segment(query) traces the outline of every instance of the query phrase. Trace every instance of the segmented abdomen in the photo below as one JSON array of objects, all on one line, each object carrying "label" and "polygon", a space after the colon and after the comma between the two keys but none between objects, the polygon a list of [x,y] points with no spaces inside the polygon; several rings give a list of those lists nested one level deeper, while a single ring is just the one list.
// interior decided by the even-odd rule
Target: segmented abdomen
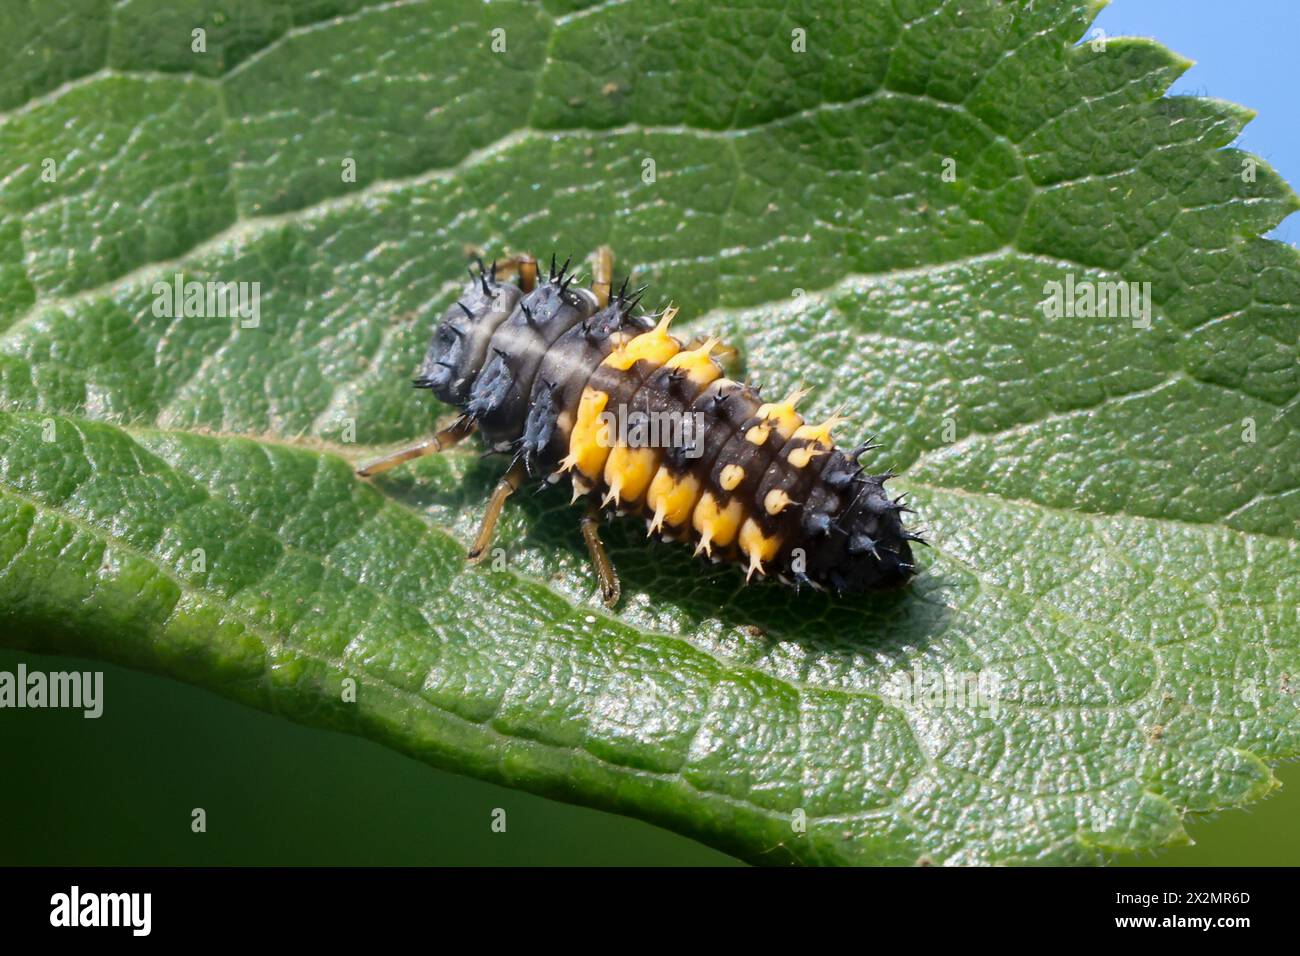
[{"label": "segmented abdomen", "polygon": [[[839,419],[809,425],[794,408],[800,394],[765,403],[753,388],[726,378],[712,355],[714,340],[689,349],[668,332],[674,309],[659,317],[634,315],[638,297],[619,294],[603,309],[590,291],[575,287],[565,269],[552,270],[551,278],[526,295],[486,274],[475,277],[459,302],[445,313],[417,382],[476,420],[491,449],[521,457],[531,475],[552,482],[569,479],[576,494],[598,494],[604,507],[645,516],[652,535],[694,542],[696,553],[744,564],[748,574],[774,575],[787,582],[843,590],[876,590],[903,584],[913,571],[909,541],[917,539],[901,525],[902,504],[889,499],[882,486],[889,476],[868,477],[855,461],[868,445],[846,455],[834,446],[830,432]],[[667,425],[670,441],[636,440],[637,422]]]}]

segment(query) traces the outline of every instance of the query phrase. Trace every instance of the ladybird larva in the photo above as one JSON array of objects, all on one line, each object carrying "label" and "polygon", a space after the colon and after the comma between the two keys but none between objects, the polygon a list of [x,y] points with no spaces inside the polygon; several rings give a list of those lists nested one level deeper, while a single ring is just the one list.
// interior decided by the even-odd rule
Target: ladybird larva
[{"label": "ladybird larva", "polygon": [[[795,410],[803,391],[769,403],[751,386],[728,379],[716,357],[717,339],[685,345],[668,331],[676,309],[648,315],[638,310],[643,290],[612,292],[612,254],[604,247],[597,252],[591,288],[577,286],[568,261],[540,277],[535,259],[525,254],[474,272],[458,300],[443,313],[414,384],[460,410],[460,416],[431,439],[394,452],[357,469],[363,478],[448,447],[478,431],[490,451],[512,455],[512,464],[492,495],[469,559],[482,559],[505,501],[525,480],[571,483],[574,499],[588,499],[581,528],[607,604],[618,602],[619,582],[597,534],[603,512],[643,515],[651,536],[693,542],[696,555],[743,564],[747,578],[772,575],[784,583],[840,592],[886,590],[902,585],[915,573],[910,542],[923,540],[903,527],[904,504],[883,491],[890,474],[871,477],[857,464],[870,442],[845,453],[836,447],[830,431],[844,420],[836,416],[812,425]],[[644,423],[681,422],[676,441],[644,441]],[[639,423],[638,441],[623,427],[630,416]]]}]

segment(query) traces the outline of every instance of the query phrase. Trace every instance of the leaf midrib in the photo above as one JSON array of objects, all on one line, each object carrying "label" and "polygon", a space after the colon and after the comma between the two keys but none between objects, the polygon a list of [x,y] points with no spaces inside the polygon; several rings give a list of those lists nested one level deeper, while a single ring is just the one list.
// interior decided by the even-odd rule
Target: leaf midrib
[{"label": "leaf midrib", "polygon": [[[268,433],[232,432],[206,428],[172,429],[137,423],[129,423],[58,413],[54,417],[87,424],[112,427],[130,436],[154,436],[163,440],[176,436],[208,438],[220,441],[242,441],[331,457],[352,468],[362,460],[392,449],[393,444],[338,443],[313,436],[285,436]],[[1294,551],[1300,544],[1300,540],[1269,532],[1247,531],[1216,522],[1198,522],[1160,516],[1139,515],[1128,512],[1084,512],[1060,507],[1030,499],[1012,498],[987,492],[917,480],[904,473],[895,479],[908,485],[953,496],[1004,504],[1095,522],[1119,519],[1202,532],[1216,531],[1238,537],[1245,543],[1252,540],[1275,541]],[[397,499],[383,494],[385,500],[420,518],[431,528],[447,535],[463,548],[463,544],[450,530],[429,520],[427,515]],[[482,453],[462,446],[448,449],[440,453],[440,457],[466,461],[482,459]],[[11,409],[4,412],[17,418],[43,420],[51,416],[36,411]],[[157,453],[142,446],[143,451],[156,457]],[[1115,396],[1116,400],[1130,396]]]},{"label": "leaf midrib", "polygon": [[[906,713],[875,692],[796,681],[719,655],[669,631],[635,629],[601,609],[576,604],[541,581],[510,566],[503,573],[566,604],[572,617],[600,615],[609,629],[647,636],[657,642],[669,641],[711,660],[726,671],[755,675],[799,693],[812,692],[841,695],[849,699],[867,699],[893,708],[910,728]],[[245,628],[260,639],[268,649],[285,645],[282,638],[266,634],[260,626],[245,617],[227,595],[214,592],[180,579],[149,553],[63,508],[40,501],[6,486],[0,489],[0,495],[8,495],[30,507],[52,513],[130,553],[165,575],[181,591],[219,603]],[[1023,608],[1037,609],[1050,616],[1086,629],[1104,631],[1121,644],[1151,650],[1148,646],[1103,624],[1085,620],[1043,600],[1044,596],[1029,594],[990,582],[980,571],[958,555],[939,547],[934,551],[972,575],[981,589],[1003,594]],[[277,543],[287,553],[298,555],[320,564],[353,587],[375,596],[379,602],[412,609],[419,615],[432,635],[440,632],[421,606],[392,598],[341,570],[327,556],[284,542],[273,528],[253,524],[276,537]],[[998,496],[910,481],[910,485],[948,495],[1017,506],[1026,509],[1092,521],[1115,520],[1115,516],[1086,514],[1023,501],[1010,502]],[[1210,530],[1240,537],[1246,545],[1257,539],[1282,541],[1293,554],[1298,542],[1224,527],[1173,520],[1123,516],[1127,520],[1172,525],[1205,533]],[[463,551],[463,543],[450,530],[430,519],[428,515],[398,500],[383,495],[385,501]],[[74,419],[101,427],[113,427],[130,436],[148,434],[162,439],[194,433],[148,428],[132,428]],[[1069,705],[1066,710],[1107,711],[1126,708],[1147,695],[1142,695],[1120,703]],[[137,445],[141,452],[162,462],[177,475],[174,466],[147,445]],[[199,482],[186,479],[205,494],[205,500],[226,503]],[[1123,553],[1103,535],[1107,552],[1126,564]],[[1171,576],[1163,569],[1159,575],[1194,590],[1194,582]],[[333,456],[347,463],[347,459],[333,450],[316,450],[323,458]],[[1258,608],[1279,608],[1281,601],[1258,601]],[[334,665],[343,661],[306,654],[310,659]],[[1009,709],[1031,710],[1040,709],[1008,702]],[[277,443],[296,450],[308,450],[289,442]],[[964,608],[944,605],[956,613],[965,613]],[[228,436],[240,441],[254,441],[244,436]],[[467,452],[454,451],[457,456],[470,457]],[[1214,612],[1221,619],[1222,613],[1216,604]],[[1158,669],[1159,654],[1152,654]],[[209,435],[216,440],[227,436]],[[294,645],[295,653],[303,649]]]}]

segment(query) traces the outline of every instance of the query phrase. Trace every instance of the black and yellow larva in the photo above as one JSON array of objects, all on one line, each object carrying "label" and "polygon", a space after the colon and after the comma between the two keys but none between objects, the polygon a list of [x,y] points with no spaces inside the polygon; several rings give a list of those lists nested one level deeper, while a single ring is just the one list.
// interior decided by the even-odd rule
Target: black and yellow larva
[{"label": "black and yellow larva", "polygon": [[[607,605],[618,602],[619,581],[598,538],[602,509],[646,515],[651,536],[694,541],[696,554],[745,564],[747,575],[773,576],[789,584],[839,592],[887,590],[905,583],[915,571],[909,542],[922,540],[902,525],[903,503],[887,497],[883,486],[892,475],[868,476],[857,460],[875,446],[867,442],[846,453],[836,448],[830,433],[842,417],[808,425],[795,409],[802,391],[777,402],[764,402],[755,388],[727,378],[715,356],[716,338],[686,346],[667,331],[676,309],[648,316],[637,311],[642,290],[612,294],[612,254],[603,247],[596,255],[591,288],[578,287],[566,261],[541,282],[535,258],[525,254],[474,272],[458,301],[443,314],[415,383],[462,413],[432,438],[362,465],[359,476],[374,475],[413,458],[443,450],[478,430],[490,451],[513,455],[512,466],[496,487],[469,557],[472,563],[486,554],[503,502],[529,477],[551,483],[569,480],[576,500],[586,495],[588,504],[581,526]],[[608,429],[612,410],[691,419],[700,425],[690,443],[657,448],[615,438]]]}]

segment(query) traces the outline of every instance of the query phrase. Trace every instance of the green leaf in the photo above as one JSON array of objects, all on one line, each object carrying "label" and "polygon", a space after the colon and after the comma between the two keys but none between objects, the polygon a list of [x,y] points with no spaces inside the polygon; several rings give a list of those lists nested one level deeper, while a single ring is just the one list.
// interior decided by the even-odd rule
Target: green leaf
[{"label": "green leaf", "polygon": [[[304,722],[364,734],[441,767],[658,822],[754,861],[824,863],[1080,862],[1182,839],[1184,814],[1242,805],[1275,786],[1268,762],[1300,754],[1294,676],[1300,672],[1300,365],[1296,351],[1300,266],[1295,249],[1258,238],[1299,204],[1268,166],[1228,147],[1251,114],[1219,100],[1162,96],[1187,63],[1145,39],[1078,45],[1099,4],[1061,0],[856,0],[842,3],[548,2],[301,0],[292,3],[57,0],[0,19],[0,605],[6,646],[99,657],[174,676]],[[600,607],[564,495],[519,496],[499,532],[507,567],[466,568],[464,546],[501,464],[468,450],[421,461],[370,485],[353,479],[352,463],[385,445],[425,434],[441,411],[408,387],[434,318],[456,295],[467,246],[584,254],[605,242],[689,322],[741,344],[749,376],[774,388],[813,384],[812,415],[843,404],[863,430],[878,432],[934,543],[911,589],[849,600],[743,585],[735,568],[697,566],[685,548],[647,544],[628,522],[609,535],[626,598],[615,615]],[[260,283],[260,321],[155,315],[154,283],[186,279]],[[1127,318],[1048,318],[1041,302],[1065,278],[1151,283],[1150,324]],[[909,691],[941,677],[949,691],[974,675],[995,693],[935,701]]]}]

